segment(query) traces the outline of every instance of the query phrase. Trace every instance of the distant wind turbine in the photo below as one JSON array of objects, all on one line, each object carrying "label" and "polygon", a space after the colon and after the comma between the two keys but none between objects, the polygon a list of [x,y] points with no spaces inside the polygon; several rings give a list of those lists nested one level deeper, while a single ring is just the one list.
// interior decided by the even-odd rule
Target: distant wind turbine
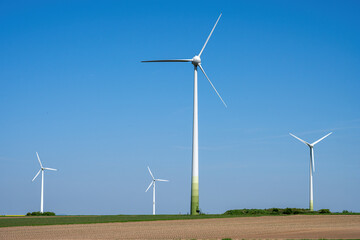
[{"label": "distant wind turbine", "polygon": [[314,155],[314,149],[313,151],[314,145],[318,143],[331,134],[333,133],[331,132],[328,134],[316,141],[311,144],[290,133],[289,134],[300,141],[309,146],[310,150],[310,198],[309,207],[310,211],[313,211],[313,172],[315,172]]},{"label": "distant wind turbine", "polygon": [[49,168],[47,168],[43,167],[39,157],[38,153],[36,152],[37,157],[40,164],[40,168],[41,167],[37,174],[36,173],[35,177],[31,180],[34,181],[40,173],[41,171],[42,175],[41,190],[41,205],[40,212],[43,213],[43,197],[44,193],[43,195],[44,187],[44,171],[46,170],[57,171],[57,169]]},{"label": "distant wind turbine", "polygon": [[199,214],[199,186],[198,153],[198,93],[197,68],[199,67],[224,105],[226,108],[227,106],[214,86],[206,74],[201,64],[201,56],[220,18],[222,14],[220,14],[206,41],[201,50],[199,54],[194,56],[192,59],[177,59],[159,60],[141,61],[144,62],[191,62],[194,66],[194,85],[193,120],[193,138],[192,167],[191,200],[191,204],[190,211],[193,216]]},{"label": "distant wind turbine", "polygon": [[152,178],[152,181],[148,187],[145,192],[147,192],[152,185],[153,185],[153,215],[155,215],[155,187],[156,181],[170,182],[168,181],[170,180],[156,179],[155,179],[149,167],[148,168],[149,172]]}]

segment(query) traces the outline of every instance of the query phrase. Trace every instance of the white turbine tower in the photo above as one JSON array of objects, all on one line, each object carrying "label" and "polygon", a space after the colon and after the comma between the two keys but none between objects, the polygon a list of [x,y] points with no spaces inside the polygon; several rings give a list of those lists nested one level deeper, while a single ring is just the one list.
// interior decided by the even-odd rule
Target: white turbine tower
[{"label": "white turbine tower", "polygon": [[145,192],[147,192],[152,185],[153,185],[153,215],[155,215],[155,187],[156,181],[170,182],[168,181],[170,180],[156,179],[155,179],[149,167],[148,168],[149,172],[152,178],[152,181],[148,187]]},{"label": "white turbine tower", "polygon": [[206,74],[201,64],[201,56],[222,14],[221,13],[217,20],[199,54],[194,56],[192,59],[177,59],[159,60],[141,61],[144,62],[191,62],[194,66],[194,85],[193,120],[193,131],[192,166],[191,201],[191,206],[190,211],[192,215],[199,214],[199,186],[198,153],[198,89],[197,72],[197,68],[199,67],[224,105],[227,107],[225,103],[216,89]]},{"label": "white turbine tower", "polygon": [[309,146],[310,150],[310,198],[309,207],[310,211],[313,211],[313,172],[315,172],[314,155],[314,151],[313,149],[315,145],[331,134],[333,133],[331,132],[328,134],[316,141],[311,144],[290,133],[289,134],[300,141]]},{"label": "white turbine tower", "polygon": [[42,175],[41,190],[41,205],[40,212],[43,213],[43,197],[44,193],[43,195],[44,189],[44,171],[46,170],[57,171],[57,169],[49,168],[47,168],[43,167],[39,157],[38,153],[36,152],[37,157],[40,164],[40,169],[33,179],[32,181],[34,181],[40,173],[41,171]]}]

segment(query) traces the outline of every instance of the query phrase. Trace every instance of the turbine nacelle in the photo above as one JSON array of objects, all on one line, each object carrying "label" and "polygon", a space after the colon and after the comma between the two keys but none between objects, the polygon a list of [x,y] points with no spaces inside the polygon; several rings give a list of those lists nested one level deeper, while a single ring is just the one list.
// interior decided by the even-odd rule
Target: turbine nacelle
[{"label": "turbine nacelle", "polygon": [[201,64],[201,60],[200,56],[196,55],[192,58],[192,61],[191,61],[194,66],[199,66],[197,65]]},{"label": "turbine nacelle", "polygon": [[40,173],[42,171],[49,170],[53,171],[57,171],[57,169],[43,167],[43,166],[39,157],[38,153],[36,152],[37,157],[40,165],[40,169],[33,179],[32,181],[34,181]]},{"label": "turbine nacelle", "polygon": [[332,134],[332,132],[329,133],[323,137],[316,141],[312,143],[309,143],[290,133],[289,134],[300,141],[307,145],[310,149],[310,159],[312,167],[312,171],[315,171],[314,157],[314,153],[313,150],[314,146],[325,138]]},{"label": "turbine nacelle", "polygon": [[292,134],[290,132],[289,134],[295,138],[302,142],[311,148],[315,147],[314,146],[325,138],[332,134],[332,132],[329,133],[323,137],[316,141],[312,143],[309,143]]},{"label": "turbine nacelle", "polygon": [[148,170],[153,180],[152,181],[149,186],[146,190],[145,192],[147,192],[149,188],[153,185],[155,186],[155,182],[158,181],[169,182],[169,180],[157,179],[155,179],[149,167],[148,166]]},{"label": "turbine nacelle", "polygon": [[201,64],[201,55],[203,52],[214,30],[222,14],[221,13],[217,20],[205,43],[202,48],[199,54],[194,56],[192,59],[172,59],[158,60],[154,60],[140,61],[143,62],[191,62],[195,67],[199,67],[201,71],[202,71],[206,78],[209,82],[216,93],[224,105],[226,107],[227,107],[226,103],[223,100],[220,95],[217,91],[215,87],[210,80],[206,74],[204,69]]}]

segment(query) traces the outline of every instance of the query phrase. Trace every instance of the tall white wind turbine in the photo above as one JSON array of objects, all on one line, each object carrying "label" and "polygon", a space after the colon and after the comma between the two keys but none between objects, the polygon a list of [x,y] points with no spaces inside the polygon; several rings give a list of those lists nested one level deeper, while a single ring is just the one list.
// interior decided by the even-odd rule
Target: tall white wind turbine
[{"label": "tall white wind turbine", "polygon": [[156,181],[170,182],[168,181],[170,180],[156,179],[155,179],[149,167],[148,168],[149,172],[152,178],[152,181],[148,187],[145,192],[147,192],[152,185],[153,187],[153,215],[155,215],[155,189]]},{"label": "tall white wind turbine", "polygon": [[315,145],[331,134],[333,133],[331,132],[328,134],[316,141],[311,144],[290,133],[289,134],[300,141],[307,145],[310,149],[310,198],[309,207],[310,211],[313,211],[313,172],[315,172],[314,154],[314,150],[313,149]]},{"label": "tall white wind turbine", "polygon": [[177,59],[159,60],[141,61],[144,62],[191,62],[194,66],[194,85],[193,120],[193,136],[192,159],[192,169],[191,202],[191,206],[190,211],[192,215],[196,215],[200,213],[199,204],[199,186],[198,153],[198,82],[197,68],[199,67],[224,105],[227,106],[214,86],[206,74],[204,69],[201,64],[201,56],[220,18],[222,14],[221,13],[217,20],[199,54],[194,56],[192,59]]},{"label": "tall white wind turbine", "polygon": [[40,171],[42,175],[41,190],[41,205],[40,212],[43,213],[43,204],[44,188],[44,172],[45,170],[58,171],[56,170],[58,169],[48,168],[43,167],[38,154],[36,151],[36,154],[40,165],[40,169],[33,179],[31,180],[34,181],[40,173]]}]

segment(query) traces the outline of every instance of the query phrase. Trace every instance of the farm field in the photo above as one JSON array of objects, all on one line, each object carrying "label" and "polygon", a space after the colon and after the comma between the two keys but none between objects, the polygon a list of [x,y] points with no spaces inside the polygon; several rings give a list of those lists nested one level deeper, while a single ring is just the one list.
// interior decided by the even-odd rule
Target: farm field
[{"label": "farm field", "polygon": [[[206,214],[192,216],[188,215],[84,215],[52,216],[22,216],[20,215],[0,216],[0,227],[30,226],[51,225],[78,224],[106,223],[121,222],[147,221],[170,220],[204,219],[215,218],[251,217],[268,216],[270,215],[275,216],[281,215],[286,216],[285,212],[290,210],[294,214],[298,212],[297,214],[319,215],[321,211],[314,212],[310,212],[306,209],[301,209],[291,208],[283,209],[273,208],[271,209],[244,209],[230,210],[222,214]],[[328,213],[332,215],[359,215],[360,213]]]},{"label": "farm field", "polygon": [[205,215],[200,215],[196,216],[186,215],[83,215],[75,216],[77,215],[69,216],[39,216],[31,217],[33,216],[15,217],[0,217],[0,228],[4,227],[27,226],[52,225],[77,224],[105,223],[122,222],[146,221],[169,220],[175,220],[198,219],[218,218],[235,217],[230,215],[216,214],[209,214]]},{"label": "farm field", "polygon": [[244,238],[249,239],[271,238],[282,239],[294,239],[298,238],[317,239],[323,238],[348,239],[360,238],[360,215],[292,215],[290,216],[273,216],[218,218],[206,219],[180,220],[164,221],[166,220],[153,221],[110,223],[65,225],[41,226],[6,227],[0,228],[0,238],[3,239],[220,239],[225,238],[240,239]]}]

